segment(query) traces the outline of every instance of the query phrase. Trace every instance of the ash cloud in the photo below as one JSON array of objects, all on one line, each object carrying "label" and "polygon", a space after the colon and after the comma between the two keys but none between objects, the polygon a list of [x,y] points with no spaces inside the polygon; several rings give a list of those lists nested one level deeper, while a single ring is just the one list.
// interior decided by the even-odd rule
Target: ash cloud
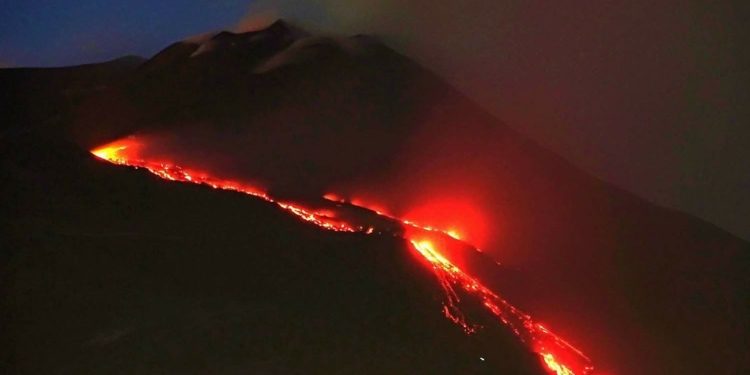
[{"label": "ash cloud", "polygon": [[501,119],[591,173],[657,203],[695,214],[746,238],[750,238],[750,198],[742,191],[750,182],[750,175],[741,172],[750,169],[750,131],[740,125],[750,120],[750,112],[742,103],[748,102],[748,74],[741,67],[749,64],[747,47],[743,47],[742,17],[746,6],[736,3],[713,3],[703,0],[692,1],[687,6],[668,0],[647,3],[587,1],[583,3],[532,1],[433,2],[427,1],[262,0],[251,6],[246,19],[266,11],[318,31],[348,34],[371,34],[432,70]]},{"label": "ash cloud", "polygon": [[260,12],[248,12],[242,17],[232,29],[232,31],[238,33],[255,31],[260,30],[268,26],[280,18],[279,17],[276,10],[267,10]]}]

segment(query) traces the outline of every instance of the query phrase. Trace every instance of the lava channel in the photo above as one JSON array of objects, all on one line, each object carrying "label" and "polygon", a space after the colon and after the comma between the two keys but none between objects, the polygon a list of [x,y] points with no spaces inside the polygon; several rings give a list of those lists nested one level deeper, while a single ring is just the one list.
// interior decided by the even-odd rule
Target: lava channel
[{"label": "lava channel", "polygon": [[[470,335],[482,328],[471,323],[462,310],[458,290],[477,298],[490,313],[495,316],[535,353],[539,354],[548,372],[554,375],[589,375],[593,373],[591,361],[583,353],[539,323],[535,323],[530,316],[517,309],[456,266],[440,253],[434,244],[438,240],[461,241],[455,233],[388,216],[381,211],[341,200],[333,195],[326,195],[323,200],[333,204],[325,209],[318,210],[305,207],[300,204],[276,200],[260,189],[233,181],[213,177],[206,173],[193,171],[168,163],[145,160],[139,157],[139,151],[144,145],[132,137],[128,137],[92,150],[93,155],[117,165],[143,168],[164,179],[206,185],[216,189],[240,192],[275,204],[290,213],[306,221],[328,230],[345,232],[380,233],[387,232],[403,236],[427,262],[440,282],[446,295],[443,305],[443,314]],[[337,207],[342,209],[346,206],[367,210],[381,219],[382,228],[358,224],[353,220],[345,220],[334,213]]]}]

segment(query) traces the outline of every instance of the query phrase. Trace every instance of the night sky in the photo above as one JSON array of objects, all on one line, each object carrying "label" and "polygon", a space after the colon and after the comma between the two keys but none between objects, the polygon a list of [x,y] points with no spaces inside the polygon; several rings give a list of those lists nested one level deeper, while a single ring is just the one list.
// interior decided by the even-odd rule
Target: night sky
[{"label": "night sky", "polygon": [[346,34],[361,33],[376,34],[390,45],[434,71],[510,125],[589,172],[659,204],[691,213],[745,238],[750,239],[750,122],[747,36],[743,31],[747,13],[743,2],[699,0],[615,1],[505,1],[449,2],[438,5],[432,0],[369,0],[298,0],[248,1],[191,0],[133,1],[12,0],[0,2],[0,66],[56,66],[102,61],[129,54],[148,57],[169,44],[184,37],[218,29],[235,29],[241,20],[269,9],[278,9],[277,14],[307,26]]},{"label": "night sky", "polygon": [[8,0],[0,2],[0,66],[60,66],[96,62],[115,58],[130,54],[149,57],[168,45],[189,36],[223,28],[232,28],[241,18],[253,0],[134,0],[125,2],[113,0]]}]

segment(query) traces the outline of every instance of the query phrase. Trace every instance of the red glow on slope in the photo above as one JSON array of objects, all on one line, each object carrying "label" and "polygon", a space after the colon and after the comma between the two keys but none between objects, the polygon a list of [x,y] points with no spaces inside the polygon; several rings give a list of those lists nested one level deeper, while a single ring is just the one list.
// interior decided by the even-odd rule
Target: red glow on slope
[{"label": "red glow on slope", "polygon": [[409,221],[433,228],[437,228],[454,238],[464,240],[469,243],[475,244],[479,244],[483,243],[486,231],[487,219],[478,208],[476,204],[467,199],[452,197],[450,196],[428,201],[405,213],[404,219]]},{"label": "red glow on slope", "polygon": [[[586,375],[593,371],[590,361],[585,355],[540,324],[533,322],[531,318],[511,305],[463,271],[455,263],[457,259],[453,256],[451,261],[446,258],[445,253],[452,243],[462,243],[460,238],[473,238],[483,233],[485,222],[481,214],[465,201],[451,200],[428,205],[409,213],[408,220],[391,217],[383,210],[369,207],[359,200],[352,199],[351,205],[368,209],[387,219],[398,222],[403,226],[403,236],[410,241],[416,251],[432,268],[446,295],[442,310],[446,317],[463,328],[467,334],[473,334],[482,327],[471,322],[462,309],[461,295],[468,295],[478,299],[488,312],[495,316],[534,351],[540,355],[550,374],[561,375]],[[260,189],[233,181],[216,178],[204,173],[187,169],[165,162],[144,161],[140,152],[144,145],[134,138],[125,138],[90,151],[96,156],[115,164],[143,168],[160,177],[168,180],[206,185],[216,189],[229,190],[248,194],[272,203],[306,221],[328,230],[371,234],[377,232],[378,228],[354,225],[336,218],[335,209],[313,210],[294,203],[276,201]],[[324,199],[337,203],[347,203],[345,199],[333,194],[326,194]],[[419,223],[428,223],[436,226],[427,226]],[[461,217],[461,223],[455,220]]]},{"label": "red glow on slope", "polygon": [[383,206],[360,198],[353,198],[347,203],[349,203],[355,206],[366,208],[369,210],[373,211],[379,215],[390,216],[387,212],[388,212]]}]

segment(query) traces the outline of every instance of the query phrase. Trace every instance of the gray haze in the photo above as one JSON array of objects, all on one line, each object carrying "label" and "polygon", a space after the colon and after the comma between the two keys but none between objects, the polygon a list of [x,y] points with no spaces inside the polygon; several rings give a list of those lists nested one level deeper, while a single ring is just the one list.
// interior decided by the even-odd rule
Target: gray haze
[{"label": "gray haze", "polygon": [[594,175],[625,188],[653,202],[696,215],[746,239],[750,239],[750,165],[750,141],[747,68],[750,64],[742,26],[743,5],[705,0],[609,1],[484,0],[464,2],[436,2],[432,0],[283,0],[277,1],[261,0],[252,6],[242,22],[252,24],[255,17],[279,16],[313,29],[344,34],[370,33],[435,72],[504,121]]}]

